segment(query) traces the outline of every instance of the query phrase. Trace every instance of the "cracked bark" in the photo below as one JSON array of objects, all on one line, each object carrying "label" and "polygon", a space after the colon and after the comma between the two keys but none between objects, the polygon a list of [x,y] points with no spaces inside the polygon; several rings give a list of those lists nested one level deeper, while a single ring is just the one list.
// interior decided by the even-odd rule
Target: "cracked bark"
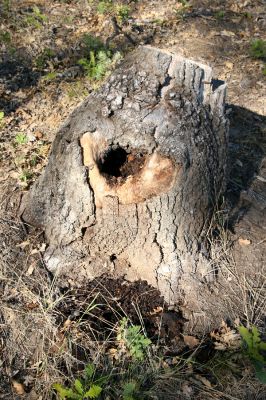
[{"label": "cracked bark", "polygon": [[[213,277],[206,260],[200,251],[205,239],[205,233],[215,202],[225,186],[226,166],[226,150],[228,125],[224,113],[225,85],[220,83],[215,89],[210,83],[212,79],[212,69],[167,52],[149,47],[141,47],[129,55],[98,91],[87,98],[70,116],[58,133],[53,144],[47,167],[24,200],[22,218],[29,223],[43,228],[49,245],[45,257],[48,268],[66,280],[77,283],[86,278],[91,278],[106,273],[117,275],[125,275],[131,280],[141,278],[160,288],[168,302],[178,301],[181,297],[194,307],[200,308],[200,292]],[[101,172],[100,162],[108,152],[115,151],[118,147],[126,151],[128,159],[140,156],[145,160],[137,172],[124,177],[111,178]]]}]

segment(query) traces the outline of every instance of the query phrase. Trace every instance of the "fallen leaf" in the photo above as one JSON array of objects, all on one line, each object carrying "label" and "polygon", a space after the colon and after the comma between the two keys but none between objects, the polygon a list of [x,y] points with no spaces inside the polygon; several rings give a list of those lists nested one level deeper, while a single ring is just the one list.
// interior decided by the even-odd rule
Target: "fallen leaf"
[{"label": "fallen leaf", "polygon": [[37,139],[41,139],[43,137],[43,133],[39,131],[35,132],[34,133],[34,134]]},{"label": "fallen leaf", "polygon": [[234,66],[235,65],[231,62],[226,62],[225,65],[228,69],[232,70]]},{"label": "fallen leaf", "polygon": [[241,346],[241,338],[238,332],[227,325],[225,321],[222,321],[221,327],[217,330],[210,333],[210,335],[214,341],[214,346],[216,350],[220,350],[237,349]]},{"label": "fallen leaf", "polygon": [[22,249],[23,249],[31,243],[28,241],[24,241],[24,242],[17,244],[16,247],[18,247]]},{"label": "fallen leaf", "polygon": [[196,337],[187,335],[184,335],[183,338],[186,345],[191,349],[197,346],[198,346],[199,342],[199,341]]},{"label": "fallen leaf", "polygon": [[23,395],[25,394],[25,390],[23,385],[20,383],[14,380],[12,380],[12,384],[16,393],[19,395]]},{"label": "fallen leaf", "polygon": [[66,330],[71,326],[72,322],[70,319],[68,319],[64,322],[62,331],[65,331]]},{"label": "fallen leaf", "polygon": [[200,375],[196,374],[198,375],[195,375],[196,378],[207,387],[210,388],[212,388],[211,382],[204,377]]},{"label": "fallen leaf", "polygon": [[26,277],[27,276],[33,275],[32,274],[35,268],[35,263],[32,263],[29,267],[26,273]]},{"label": "fallen leaf", "polygon": [[46,243],[42,243],[39,249],[40,252],[44,252],[46,248]]},{"label": "fallen leaf", "polygon": [[31,302],[31,303],[26,304],[26,308],[30,310],[34,309],[39,307],[38,303]]},{"label": "fallen leaf", "polygon": [[30,255],[34,255],[39,253],[39,250],[37,249],[33,249],[30,253]]},{"label": "fallen leaf", "polygon": [[239,238],[238,241],[241,246],[247,246],[251,244],[251,241],[248,239]]},{"label": "fallen leaf", "polygon": [[222,30],[220,34],[223,36],[230,37],[234,37],[235,35],[235,33],[231,31],[228,31],[224,30],[223,32]]},{"label": "fallen leaf", "polygon": [[58,332],[57,335],[57,337],[54,343],[50,348],[49,350],[49,354],[57,354],[61,352],[66,348],[67,342],[65,338],[65,336],[62,332]]}]

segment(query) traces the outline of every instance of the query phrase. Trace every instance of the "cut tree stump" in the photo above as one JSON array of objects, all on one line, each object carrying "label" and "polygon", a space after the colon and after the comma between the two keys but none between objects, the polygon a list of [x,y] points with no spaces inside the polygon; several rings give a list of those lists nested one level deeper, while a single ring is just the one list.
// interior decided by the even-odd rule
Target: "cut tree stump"
[{"label": "cut tree stump", "polygon": [[185,297],[185,301],[195,306],[200,299],[204,285],[212,279],[214,273],[209,266],[205,237],[213,210],[219,196],[225,188],[228,124],[224,111],[226,85],[222,81],[212,80],[212,68],[191,61],[169,52],[145,46],[130,53],[100,89],[91,95],[72,113],[55,138],[45,171],[35,183],[23,203],[22,218],[26,222],[44,229],[48,245],[45,258],[49,270],[59,275],[72,284],[77,284],[105,273],[113,276],[124,275],[130,280],[143,279],[160,289],[167,302],[173,303]]}]

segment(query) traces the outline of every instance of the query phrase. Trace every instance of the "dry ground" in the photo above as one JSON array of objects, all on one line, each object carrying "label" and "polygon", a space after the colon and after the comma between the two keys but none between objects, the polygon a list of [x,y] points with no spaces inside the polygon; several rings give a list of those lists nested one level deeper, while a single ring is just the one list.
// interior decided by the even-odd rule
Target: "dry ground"
[{"label": "dry ground", "polygon": [[[51,384],[72,377],[88,360],[83,353],[90,352],[89,358],[104,369],[98,355],[106,352],[106,338],[93,337],[92,332],[95,327],[91,321],[92,331],[84,330],[80,324],[81,305],[90,303],[95,292],[89,287],[86,299],[57,287],[55,278],[48,273],[42,260],[45,243],[42,232],[30,230],[21,223],[17,214],[22,196],[41,172],[46,162],[51,143],[59,126],[69,114],[99,83],[87,79],[78,61],[87,54],[85,34],[95,35],[123,54],[142,43],[170,49],[192,59],[211,65],[217,78],[226,80],[228,84],[227,110],[231,123],[229,153],[230,178],[224,202],[215,214],[210,230],[210,237],[213,267],[219,269],[220,278],[216,285],[224,288],[224,310],[217,310],[213,304],[213,317],[219,327],[225,309],[232,322],[236,317],[248,324],[256,324],[265,334],[265,295],[266,187],[265,161],[266,139],[265,60],[250,57],[250,44],[253,39],[266,39],[266,10],[264,1],[199,1],[181,2],[170,0],[116,2],[131,7],[122,25],[122,33],[115,36],[110,13],[100,14],[96,1],[78,0],[45,1],[1,0],[0,5],[0,110],[5,114],[1,121],[0,156],[1,205],[0,210],[1,233],[0,278],[1,307],[0,312],[0,399],[52,399]],[[166,395],[162,389],[166,378],[158,379],[157,398],[238,399],[266,399],[266,389],[255,380],[251,365],[245,360],[239,363],[231,359],[220,362],[225,366],[222,372],[215,370],[215,379],[201,371],[188,371],[173,384],[171,376],[165,376],[172,385]],[[170,322],[165,323],[167,340],[160,334],[162,348],[170,350],[169,359],[173,360],[175,347],[183,349],[182,323],[171,316]],[[104,320],[111,320],[110,332],[114,332],[123,313],[119,307],[136,323],[137,319],[122,301],[121,293],[114,292],[120,306],[107,301],[107,309],[118,313],[116,320],[107,315]],[[140,294],[135,303],[143,307],[140,311],[149,326]],[[160,313],[164,303],[151,301],[151,306]],[[148,333],[156,337],[156,324],[150,323]],[[201,361],[210,358],[206,350]],[[144,288],[143,293],[149,293],[150,289]]]}]

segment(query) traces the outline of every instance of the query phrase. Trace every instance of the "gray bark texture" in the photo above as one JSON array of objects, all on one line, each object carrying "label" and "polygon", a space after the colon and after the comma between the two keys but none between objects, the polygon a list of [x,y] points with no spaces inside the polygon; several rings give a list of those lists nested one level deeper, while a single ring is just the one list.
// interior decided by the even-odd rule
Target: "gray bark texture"
[{"label": "gray bark texture", "polygon": [[48,269],[64,278],[65,282],[77,284],[85,279],[90,279],[105,273],[116,276],[125,275],[129,280],[144,279],[160,289],[166,300],[171,303],[184,299],[187,303],[196,304],[203,288],[211,279],[212,273],[204,256],[205,236],[213,209],[219,195],[225,189],[228,123],[224,111],[226,85],[222,82],[213,80],[211,68],[191,61],[169,52],[146,46],[131,52],[98,91],[90,95],[71,115],[59,131],[54,141],[47,166],[24,200],[21,218],[26,222],[44,229],[48,245],[45,257]]}]

